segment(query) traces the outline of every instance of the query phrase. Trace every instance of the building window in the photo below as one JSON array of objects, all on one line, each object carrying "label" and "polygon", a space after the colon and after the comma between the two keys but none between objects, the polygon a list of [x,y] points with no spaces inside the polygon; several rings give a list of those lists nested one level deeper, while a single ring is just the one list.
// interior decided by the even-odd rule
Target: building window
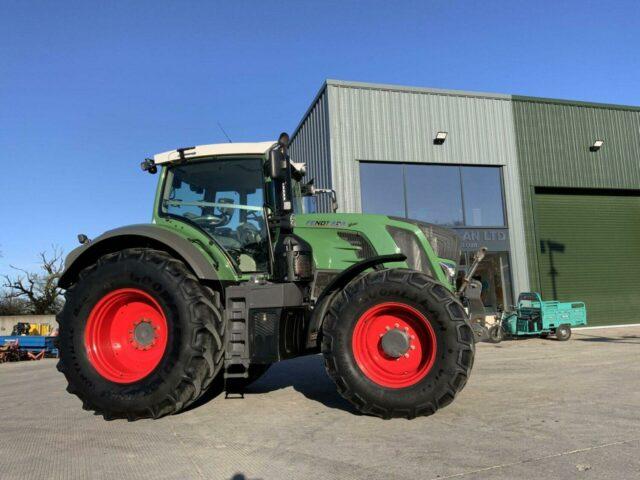
[{"label": "building window", "polygon": [[464,214],[466,226],[505,226],[503,203],[501,173],[499,168],[491,167],[460,167],[461,180],[464,202]]},{"label": "building window", "polygon": [[361,186],[363,211],[370,213],[376,213],[394,216],[406,217],[406,210],[404,196],[404,189],[403,170],[401,165],[386,163],[362,163],[360,166]]},{"label": "building window", "polygon": [[361,196],[363,212],[405,217],[451,227],[505,227],[501,171],[500,167],[434,165],[372,162],[360,162]]},{"label": "building window", "polygon": [[460,177],[458,167],[431,165],[419,165],[413,164],[403,166],[405,175],[406,203],[407,212],[406,217],[440,225],[453,226],[464,226]]}]

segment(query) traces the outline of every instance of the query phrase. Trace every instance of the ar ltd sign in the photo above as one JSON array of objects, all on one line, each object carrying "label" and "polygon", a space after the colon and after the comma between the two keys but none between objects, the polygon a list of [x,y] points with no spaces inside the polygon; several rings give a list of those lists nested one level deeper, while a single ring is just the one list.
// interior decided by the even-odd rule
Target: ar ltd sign
[{"label": "ar ltd sign", "polygon": [[509,234],[508,229],[499,229],[495,228],[491,229],[481,228],[457,228],[456,231],[461,239],[461,246],[462,250],[476,250],[483,246],[487,247],[489,251],[509,251]]}]

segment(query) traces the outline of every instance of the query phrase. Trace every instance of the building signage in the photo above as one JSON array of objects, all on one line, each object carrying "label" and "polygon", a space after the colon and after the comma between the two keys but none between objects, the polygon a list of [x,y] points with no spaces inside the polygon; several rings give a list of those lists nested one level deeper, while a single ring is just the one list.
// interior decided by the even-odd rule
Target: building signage
[{"label": "building signage", "polygon": [[464,251],[474,251],[483,246],[487,247],[489,252],[509,251],[509,234],[508,229],[500,228],[456,228],[455,230],[461,238],[461,249]]}]

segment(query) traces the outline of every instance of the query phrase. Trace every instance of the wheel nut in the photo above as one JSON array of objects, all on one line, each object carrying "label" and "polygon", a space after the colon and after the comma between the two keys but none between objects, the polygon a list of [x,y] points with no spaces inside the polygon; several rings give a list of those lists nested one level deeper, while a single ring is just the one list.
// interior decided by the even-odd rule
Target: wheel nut
[{"label": "wheel nut", "polygon": [[411,350],[415,350],[416,349],[415,345],[411,345],[410,348]]},{"label": "wheel nut", "polygon": [[404,356],[405,358],[409,358],[409,354],[407,353],[405,353]]}]

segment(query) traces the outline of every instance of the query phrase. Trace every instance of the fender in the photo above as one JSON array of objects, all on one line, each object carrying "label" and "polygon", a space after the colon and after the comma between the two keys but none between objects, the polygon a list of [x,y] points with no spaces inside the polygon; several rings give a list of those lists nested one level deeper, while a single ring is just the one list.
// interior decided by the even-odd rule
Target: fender
[{"label": "fender", "polygon": [[62,288],[68,288],[77,281],[78,275],[83,268],[94,263],[105,254],[132,247],[149,247],[168,252],[185,263],[200,280],[219,280],[213,261],[204,255],[193,243],[181,236],[167,229],[149,224],[141,224],[127,226],[108,231],[86,244],[71,251],[65,260],[65,268],[57,284]]},{"label": "fender", "polygon": [[306,343],[306,348],[312,349],[318,346],[318,335],[322,326],[323,320],[336,293],[342,290],[351,281],[362,273],[370,268],[379,269],[383,263],[401,262],[405,261],[407,257],[402,253],[396,254],[384,255],[372,257],[357,263],[344,270],[333,279],[321,293],[316,301],[315,306],[309,324]]}]

